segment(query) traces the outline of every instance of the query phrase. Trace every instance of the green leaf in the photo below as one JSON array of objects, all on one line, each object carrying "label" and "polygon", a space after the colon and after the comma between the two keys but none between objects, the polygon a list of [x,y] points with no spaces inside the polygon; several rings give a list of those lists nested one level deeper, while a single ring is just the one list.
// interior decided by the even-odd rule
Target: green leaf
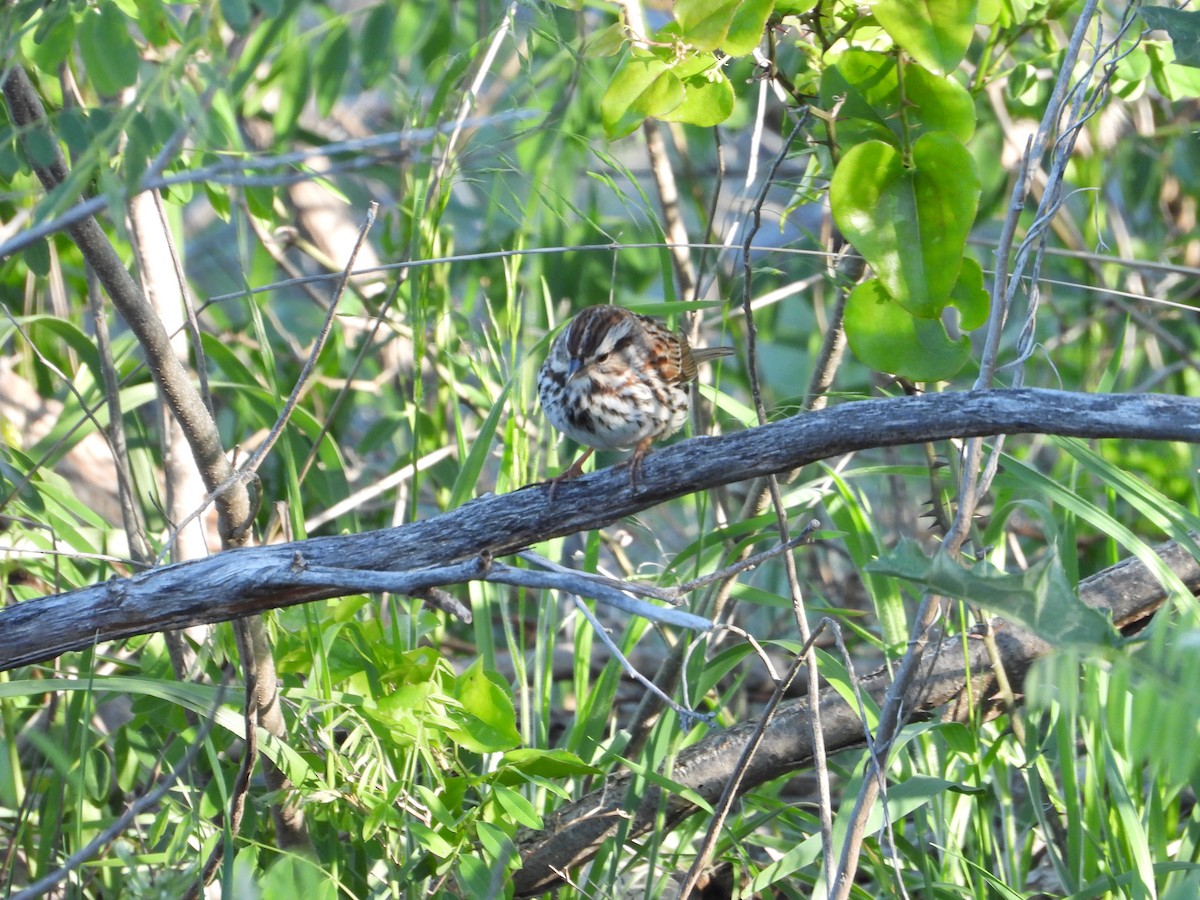
[{"label": "green leaf", "polygon": [[951,294],[950,303],[958,309],[960,317],[959,326],[963,331],[972,331],[982,326],[987,320],[990,309],[990,296],[984,285],[984,274],[979,262],[969,257],[964,257],[957,281]]},{"label": "green leaf", "polygon": [[720,48],[725,40],[741,0],[677,0],[674,6],[674,16],[680,27],[683,39],[699,50],[714,50]]},{"label": "green leaf", "polygon": [[975,0],[882,0],[871,7],[872,14],[894,40],[921,65],[937,74],[946,74],[956,69],[965,55],[975,26],[976,6]]},{"label": "green leaf", "polygon": [[221,13],[226,23],[236,32],[240,34],[245,32],[250,23],[252,15],[249,0],[220,0]]},{"label": "green leaf", "polygon": [[557,779],[562,779],[580,776],[601,774],[602,770],[585,763],[575,754],[565,750],[554,749],[518,748],[504,753],[496,773],[497,781],[504,784],[514,784],[521,783],[535,777]]},{"label": "green leaf", "polygon": [[664,121],[676,121],[703,127],[710,127],[725,121],[732,113],[735,101],[734,89],[721,69],[715,65],[707,72],[683,78],[685,96],[683,102],[670,112],[658,117]]},{"label": "green leaf", "polygon": [[903,579],[934,592],[957,598],[982,607],[1025,628],[1049,643],[1057,645],[1113,646],[1119,639],[1108,617],[1083,603],[1069,583],[1056,554],[1049,555],[1021,573],[1006,573],[983,561],[967,568],[942,551],[928,558],[915,541],[906,538],[890,553],[866,566],[869,571]]},{"label": "green leaf", "polygon": [[614,56],[624,48],[628,41],[626,34],[626,27],[623,22],[616,22],[608,27],[590,35],[585,42],[582,53],[587,58],[604,58]]},{"label": "green leaf", "polygon": [[372,87],[390,72],[394,64],[392,48],[397,16],[396,7],[388,2],[373,7],[367,15],[363,24],[359,50],[360,70],[359,74],[364,87]]},{"label": "green leaf", "polygon": [[847,299],[844,322],[848,344],[859,360],[875,370],[903,376],[916,381],[947,381],[962,368],[970,357],[970,344],[965,336],[956,341],[949,338],[941,319],[918,319],[890,297],[878,279],[872,279],[857,286]]},{"label": "green leaf", "polygon": [[484,753],[508,750],[520,744],[522,738],[517,730],[515,713],[507,685],[497,676],[484,670],[482,660],[478,658],[455,682],[455,695],[462,708],[451,715],[459,724],[459,728],[450,733],[455,741],[473,752]]},{"label": "green leaf", "polygon": [[1170,36],[1175,50],[1175,61],[1179,64],[1194,67],[1200,67],[1200,11],[1189,11],[1165,7],[1149,6],[1139,10],[1149,28],[1166,30]]},{"label": "green leaf", "polygon": [[274,117],[274,127],[278,138],[283,139],[291,135],[294,131],[308,99],[312,85],[311,62],[306,48],[301,45],[297,45],[283,56],[278,84],[279,92],[278,104]]},{"label": "green leaf", "polygon": [[685,100],[685,90],[682,82],[667,64],[655,57],[630,56],[615,73],[601,101],[601,118],[607,137],[612,140],[628,135],[647,117],[662,117],[677,107]]},{"label": "green leaf", "polygon": [[45,277],[50,273],[51,261],[48,239],[42,238],[28,245],[22,252],[23,258],[31,273],[40,277]]},{"label": "green leaf", "polygon": [[729,56],[741,56],[751,53],[758,45],[763,37],[767,21],[774,8],[774,0],[744,0],[739,5],[734,15],[726,37],[720,49]]},{"label": "green leaf", "polygon": [[341,93],[347,70],[347,66],[353,52],[351,37],[348,29],[343,25],[338,25],[324,40],[317,52],[315,66],[315,92],[318,112],[323,118],[328,117]]},{"label": "green leaf", "polygon": [[532,829],[540,829],[542,825],[542,820],[528,800],[514,789],[497,784],[493,789],[493,796],[500,807],[514,820],[520,824]]},{"label": "green leaf", "polygon": [[924,135],[914,143],[912,164],[906,167],[899,152],[889,144],[874,140],[852,147],[837,166],[830,186],[830,203],[835,221],[874,270],[889,295],[911,313],[920,318],[936,318],[947,303],[959,276],[966,238],[974,219],[980,193],[980,183],[972,158],[963,145],[949,135],[939,132]]},{"label": "green leaf", "polygon": [[822,76],[819,91],[821,106],[827,110],[837,109],[836,138],[841,146],[851,146],[872,139],[884,140],[900,149],[929,131],[946,131],[964,143],[974,135],[976,121],[974,102],[969,92],[953,79],[936,76],[919,66],[908,64],[903,65],[904,91],[900,92],[900,74],[895,56],[851,48],[837,57],[836,64],[827,68]]},{"label": "green leaf", "polygon": [[[915,775],[888,787],[886,805],[888,822],[898,822],[918,808],[930,804],[946,791],[966,793],[980,793],[979,789],[931,776]],[[822,850],[822,835],[817,833],[786,852],[758,872],[748,886],[747,891],[750,896],[766,895],[770,885],[790,879],[794,873],[817,860]],[[877,803],[871,808],[865,829],[869,833],[877,833],[885,823],[881,804]],[[849,809],[840,814],[835,829],[835,840],[841,839],[837,831],[844,832]]]},{"label": "green leaf", "polygon": [[74,43],[76,32],[76,22],[65,4],[55,4],[45,8],[36,28],[31,34],[27,33],[22,40],[22,51],[28,55],[42,72],[53,72],[66,59]]},{"label": "green leaf", "polygon": [[97,11],[85,14],[79,24],[78,33],[79,48],[90,82],[101,95],[112,96],[136,83],[140,58],[139,51],[127,31],[126,18],[114,2],[102,4]]},{"label": "green leaf", "polygon": [[156,47],[163,47],[170,41],[174,34],[171,24],[171,20],[166,11],[167,7],[161,0],[135,0],[138,14],[137,18],[139,29],[150,44]]},{"label": "green leaf", "polygon": [[464,504],[470,497],[479,481],[484,466],[488,458],[499,422],[506,409],[506,399],[512,385],[511,380],[504,387],[496,398],[488,415],[475,438],[451,489],[451,495],[447,508],[454,509]]}]

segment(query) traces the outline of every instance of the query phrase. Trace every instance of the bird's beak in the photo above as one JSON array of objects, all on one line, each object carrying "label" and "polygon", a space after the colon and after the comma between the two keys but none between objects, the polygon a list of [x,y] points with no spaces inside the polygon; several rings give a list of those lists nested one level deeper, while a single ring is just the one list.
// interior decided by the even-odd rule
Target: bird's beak
[{"label": "bird's beak", "polygon": [[580,372],[582,364],[580,358],[572,357],[569,361],[566,377],[567,382],[571,380]]}]

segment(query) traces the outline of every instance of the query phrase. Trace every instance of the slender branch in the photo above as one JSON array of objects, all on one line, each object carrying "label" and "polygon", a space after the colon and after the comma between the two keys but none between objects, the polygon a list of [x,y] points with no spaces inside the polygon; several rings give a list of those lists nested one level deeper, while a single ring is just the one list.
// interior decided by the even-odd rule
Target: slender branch
[{"label": "slender branch", "polygon": [[646,456],[637,490],[631,488],[626,470],[612,466],[560,486],[552,503],[545,485],[482,497],[444,514],[381,531],[316,538],[291,544],[237,549],[204,559],[166,566],[74,591],[0,608],[0,671],[108,640],[175,627],[223,621],[261,611],[345,594],[336,585],[312,586],[289,577],[298,554],[306,565],[386,570],[412,570],[488,554],[501,557],[543,540],[604,526],[670,499],[859,450],[975,435],[1037,433],[1093,438],[1114,437],[1200,442],[1200,400],[1166,395],[1118,395],[1023,389],[935,394],[848,403],[725,435],[684,441]]},{"label": "slender branch", "polygon": [[[281,154],[225,159],[211,166],[195,168],[163,176],[151,167],[143,174],[135,191],[159,190],[182,184],[217,183],[235,186],[278,186],[325,177],[331,173],[327,170],[319,173],[308,170],[286,174],[252,177],[244,172],[306,165],[318,160],[352,156],[341,168],[358,169],[391,161],[409,154],[412,146],[429,143],[439,135],[453,130],[459,123],[444,123],[434,127],[382,133]],[[50,235],[67,230],[72,226],[107,209],[110,203],[110,197],[98,196],[82,200],[52,220],[32,226],[0,244],[0,259],[18,252]],[[461,122],[461,128],[473,128],[540,118],[541,112],[534,110],[512,110],[485,117],[470,117]],[[364,151],[385,151],[366,156]]]}]

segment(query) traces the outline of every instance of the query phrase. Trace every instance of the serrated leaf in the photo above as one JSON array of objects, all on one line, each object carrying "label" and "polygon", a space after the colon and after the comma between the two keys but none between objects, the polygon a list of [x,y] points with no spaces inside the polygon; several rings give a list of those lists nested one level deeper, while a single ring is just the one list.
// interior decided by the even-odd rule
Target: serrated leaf
[{"label": "serrated leaf", "polygon": [[612,140],[628,135],[647,117],[662,117],[678,107],[685,100],[685,90],[681,81],[667,64],[655,57],[630,56],[614,75],[601,101],[601,118],[607,137]]},{"label": "serrated leaf", "polygon": [[1175,53],[1175,63],[1193,67],[1200,67],[1200,12],[1183,10],[1167,7],[1151,6],[1141,8],[1140,14],[1150,28],[1166,30],[1171,38]]},{"label": "serrated leaf", "polygon": [[871,7],[872,14],[898,45],[908,53],[920,64],[935,74],[946,74],[955,70],[965,55],[975,26],[976,6],[975,0],[882,0]]},{"label": "serrated leaf", "polygon": [[913,144],[912,164],[907,167],[895,147],[880,141],[869,141],[851,148],[836,167],[830,189],[830,202],[834,220],[875,271],[888,295],[918,318],[937,318],[947,303],[961,267],[966,238],[973,221],[981,189],[972,158],[963,145],[949,135],[939,132],[924,135]]},{"label": "serrated leaf", "polygon": [[1110,620],[1100,612],[1084,604],[1070,584],[1056,555],[1049,555],[1021,573],[1002,572],[984,561],[967,568],[942,551],[928,558],[915,541],[906,538],[893,551],[868,565],[868,571],[904,579],[936,593],[957,598],[982,607],[999,616],[1020,625],[1047,642],[1056,645],[1113,646],[1119,638]]}]

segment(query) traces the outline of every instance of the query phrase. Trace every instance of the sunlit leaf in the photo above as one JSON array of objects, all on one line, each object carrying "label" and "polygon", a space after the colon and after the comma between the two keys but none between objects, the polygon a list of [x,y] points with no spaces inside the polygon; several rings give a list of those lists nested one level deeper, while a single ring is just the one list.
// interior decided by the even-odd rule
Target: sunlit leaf
[{"label": "sunlit leaf", "polygon": [[663,116],[675,109],[685,100],[684,85],[667,64],[656,57],[630,56],[614,75],[601,101],[601,116],[605,131],[610,140],[626,136],[638,127],[645,118]]},{"label": "sunlit leaf", "polygon": [[852,147],[836,168],[830,190],[830,205],[837,224],[872,267],[889,295],[916,317],[931,318],[940,315],[958,278],[965,243],[979,199],[980,184],[971,155],[951,136],[940,132],[923,135],[913,146],[912,165],[906,165],[900,153],[892,146],[876,140]]},{"label": "sunlit leaf", "polygon": [[881,0],[871,6],[871,12],[892,38],[920,64],[935,74],[946,74],[956,69],[964,57],[975,26],[976,0]]},{"label": "sunlit leaf", "polygon": [[855,287],[847,300],[845,314],[845,331],[850,348],[863,363],[879,371],[903,376],[915,381],[933,381],[948,380],[963,367],[970,357],[970,345],[966,337],[952,341],[940,319],[921,319],[914,316],[890,297],[878,279],[872,279]]}]

